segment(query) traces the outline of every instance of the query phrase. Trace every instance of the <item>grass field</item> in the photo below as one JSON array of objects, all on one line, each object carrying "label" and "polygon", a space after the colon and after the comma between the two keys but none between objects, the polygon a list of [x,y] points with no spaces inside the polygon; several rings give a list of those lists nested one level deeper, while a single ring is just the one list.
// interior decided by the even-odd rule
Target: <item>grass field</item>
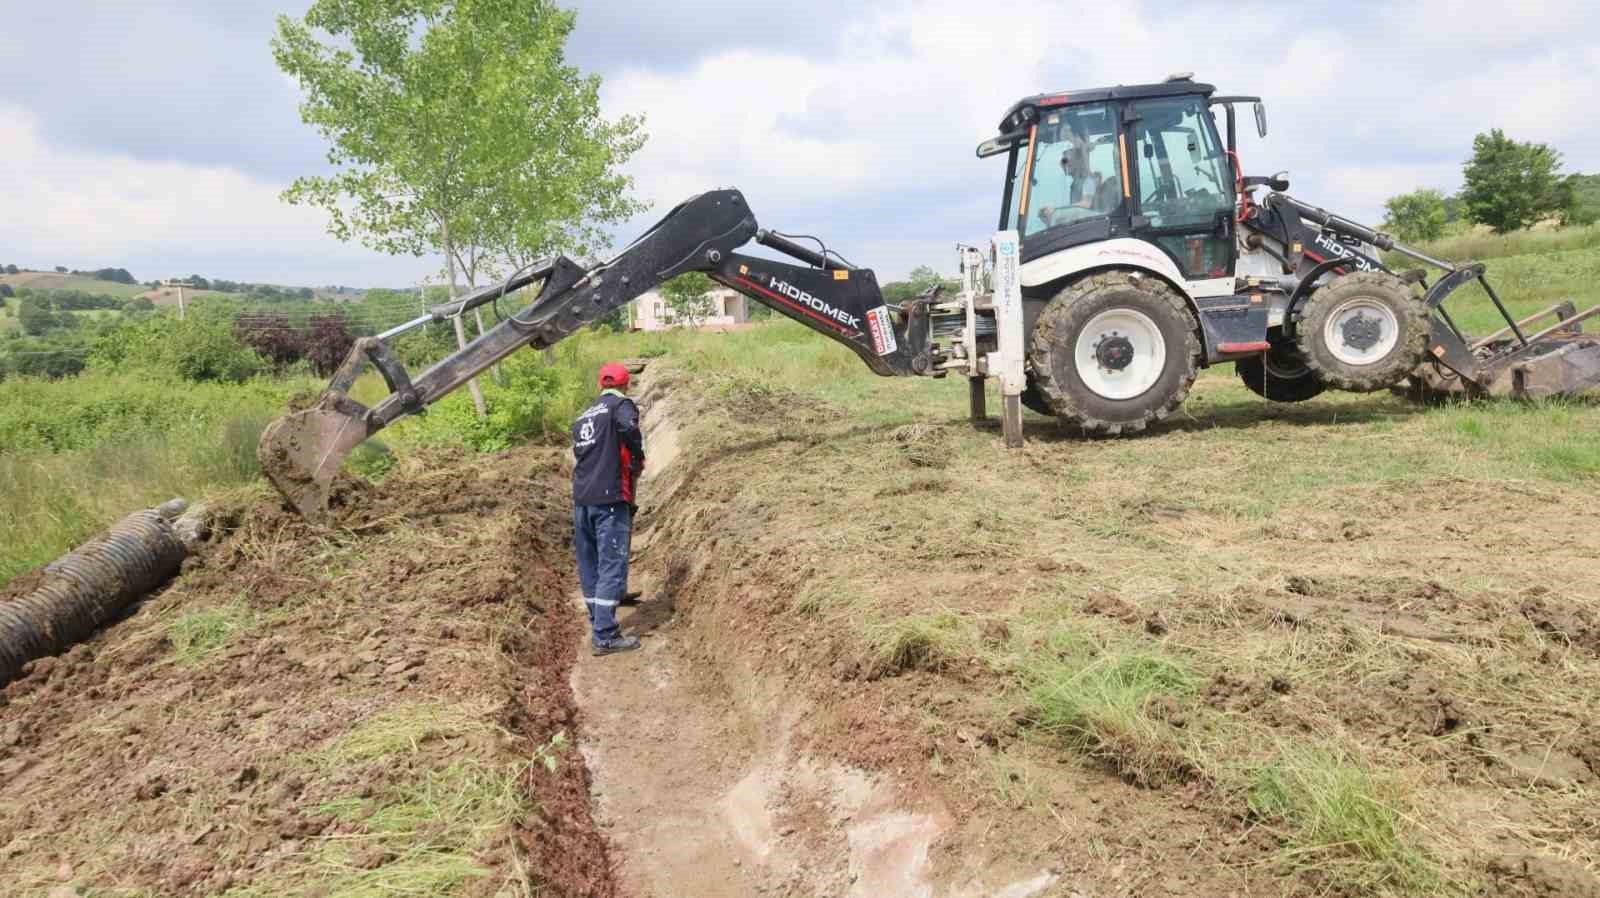
[{"label": "grass field", "polygon": [[[861,709],[833,708],[815,741],[847,745],[866,719],[912,744],[935,743],[947,799],[972,814],[972,834],[1045,828],[1084,791],[1135,804],[1147,836],[1124,849],[1152,863],[1150,843],[1196,808],[1265,827],[1276,850],[1256,862],[1292,892],[1388,895],[1466,894],[1494,879],[1484,858],[1529,850],[1592,866],[1600,841],[1586,823],[1596,781],[1586,765],[1600,663],[1586,635],[1600,616],[1600,520],[1600,404],[1586,400],[1540,404],[1490,403],[1421,408],[1392,396],[1332,394],[1297,406],[1268,405],[1242,388],[1227,366],[1206,373],[1178,416],[1139,439],[1086,440],[1029,414],[1027,450],[1003,451],[995,431],[968,425],[964,383],[873,378],[850,354],[783,325],[735,335],[662,337],[690,392],[707,398],[685,422],[697,485],[675,498],[666,551],[693,569],[702,538],[732,547],[724,582],[704,574],[694,618],[749,629],[706,634],[710,654],[782,635],[787,669],[839,669],[840,646],[853,646],[872,676],[923,675],[866,692]],[[1204,894],[1232,891],[1237,866],[1217,844],[1181,849],[1172,862],[1214,871]],[[956,732],[1012,732],[971,762]],[[1126,834],[1089,828],[1085,839],[1113,845]],[[958,712],[925,706],[926,696],[954,695]],[[1083,861],[1102,870],[1118,855]],[[822,694],[842,687],[824,675]]]},{"label": "grass field", "polygon": [[35,290],[58,289],[80,290],[88,293],[128,298],[144,293],[148,288],[140,284],[125,284],[88,277],[50,272],[23,271],[16,274],[0,274],[0,283],[10,284],[14,289],[28,287]]},{"label": "grass field", "polygon": [[[886,752],[877,762],[925,785],[956,811],[958,839],[1059,831],[1062,813],[1078,814],[1070,844],[1050,843],[1087,893],[1117,893],[1105,870],[1169,866],[1194,872],[1193,894],[1463,895],[1496,890],[1499,858],[1530,852],[1582,869],[1597,857],[1594,698],[1600,691],[1600,513],[1600,402],[1417,406],[1391,394],[1330,394],[1293,407],[1259,401],[1225,365],[1204,373],[1181,412],[1142,438],[1090,440],[1030,413],[1025,450],[1005,451],[993,426],[971,426],[961,379],[877,378],[845,349],[787,321],[735,333],[581,334],[559,345],[553,366],[528,352],[507,365],[506,384],[491,384],[492,424],[476,424],[465,390],[379,436],[398,455],[446,442],[498,451],[509,432],[560,443],[570,418],[593,395],[592,372],[604,359],[651,357],[645,377],[671,381],[687,483],[654,517],[660,556],[685,559],[683,590],[709,656],[788,678],[780,689],[816,714],[805,719],[806,737],[837,752]],[[321,383],[305,380],[208,387],[91,374],[73,381],[7,383],[0,395],[0,531],[0,582],[47,560],[130,509],[181,494],[193,498],[258,482],[253,450],[262,425]],[[1495,258],[1490,274],[1515,311],[1532,311],[1557,299],[1591,300],[1600,249],[1582,246]],[[251,621],[239,605],[176,621],[168,637],[185,663],[202,665]],[[1451,306],[1468,330],[1493,330],[1495,313],[1479,291],[1464,291]],[[375,477],[395,466],[385,451],[368,448],[353,467]],[[383,392],[370,374],[355,393],[369,403]],[[1167,834],[1192,830],[1206,834],[1181,844]]]}]

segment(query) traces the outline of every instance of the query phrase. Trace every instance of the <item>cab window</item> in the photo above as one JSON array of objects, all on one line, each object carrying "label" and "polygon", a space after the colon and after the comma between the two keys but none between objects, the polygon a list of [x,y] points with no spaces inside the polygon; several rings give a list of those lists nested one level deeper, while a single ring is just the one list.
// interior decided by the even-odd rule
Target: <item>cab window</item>
[{"label": "cab window", "polygon": [[1032,171],[1025,200],[1020,206],[1018,228],[1025,236],[1087,219],[1112,215],[1121,209],[1124,196],[1114,108],[1105,103],[1044,110],[1032,145]]},{"label": "cab window", "polygon": [[1155,229],[1195,227],[1203,230],[1212,226],[1218,213],[1234,208],[1233,183],[1228,162],[1217,141],[1214,127],[1201,96],[1183,96],[1140,102],[1134,106],[1137,117],[1132,125],[1141,199],[1140,211]]}]

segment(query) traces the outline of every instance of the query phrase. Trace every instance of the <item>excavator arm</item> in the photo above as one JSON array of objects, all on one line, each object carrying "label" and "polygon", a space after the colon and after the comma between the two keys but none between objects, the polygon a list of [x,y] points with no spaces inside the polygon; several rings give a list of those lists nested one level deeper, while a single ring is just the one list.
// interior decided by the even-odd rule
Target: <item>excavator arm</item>
[{"label": "excavator arm", "polygon": [[[883,376],[936,375],[929,325],[929,298],[895,306],[885,305],[872,270],[854,267],[759,228],[740,191],[728,189],[702,193],[682,203],[612,259],[588,269],[562,255],[381,334],[359,339],[315,405],[277,420],[262,433],[257,456],[268,479],[303,516],[316,520],[327,514],[330,486],[344,459],[359,444],[398,419],[422,410],[523,346],[548,347],[674,276],[698,270],[744,295],[849,347],[875,372]],[[541,284],[536,300],[456,352],[412,378],[388,346],[388,341],[407,330],[454,316],[536,283]],[[353,384],[369,363],[378,368],[391,392],[386,399],[369,408],[348,396]],[[797,265],[733,252],[751,239],[807,264]]]}]

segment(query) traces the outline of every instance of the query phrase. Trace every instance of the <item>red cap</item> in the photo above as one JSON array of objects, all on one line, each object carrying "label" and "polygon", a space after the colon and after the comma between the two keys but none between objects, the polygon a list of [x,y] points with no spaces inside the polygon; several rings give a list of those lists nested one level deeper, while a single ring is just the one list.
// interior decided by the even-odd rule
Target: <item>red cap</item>
[{"label": "red cap", "polygon": [[630,377],[628,370],[622,365],[617,363],[608,363],[599,368],[599,384],[602,389],[611,388],[624,388],[629,385]]}]

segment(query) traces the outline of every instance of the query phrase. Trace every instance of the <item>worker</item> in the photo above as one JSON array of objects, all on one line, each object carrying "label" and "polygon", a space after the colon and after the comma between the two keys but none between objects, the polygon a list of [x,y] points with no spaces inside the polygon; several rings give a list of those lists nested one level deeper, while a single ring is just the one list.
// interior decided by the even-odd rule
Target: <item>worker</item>
[{"label": "worker", "polygon": [[626,367],[610,362],[599,369],[600,394],[596,402],[576,418],[572,430],[575,463],[573,484],[575,551],[581,587],[591,623],[593,654],[598,656],[634,650],[641,646],[637,636],[623,636],[616,620],[616,607],[630,597],[627,590],[632,521],[636,508],[636,480],[645,462],[638,410],[626,393],[631,378]]},{"label": "worker", "polygon": [[[1067,146],[1060,155],[1059,163],[1070,185],[1070,197],[1067,207],[1042,206],[1039,210],[1040,220],[1049,227],[1097,214],[1107,214],[1113,211],[1120,197],[1120,179],[1114,174],[1109,178],[1092,168],[1090,157],[1092,145],[1088,139],[1074,132],[1068,132]],[[1076,212],[1072,209],[1089,210]]]}]

